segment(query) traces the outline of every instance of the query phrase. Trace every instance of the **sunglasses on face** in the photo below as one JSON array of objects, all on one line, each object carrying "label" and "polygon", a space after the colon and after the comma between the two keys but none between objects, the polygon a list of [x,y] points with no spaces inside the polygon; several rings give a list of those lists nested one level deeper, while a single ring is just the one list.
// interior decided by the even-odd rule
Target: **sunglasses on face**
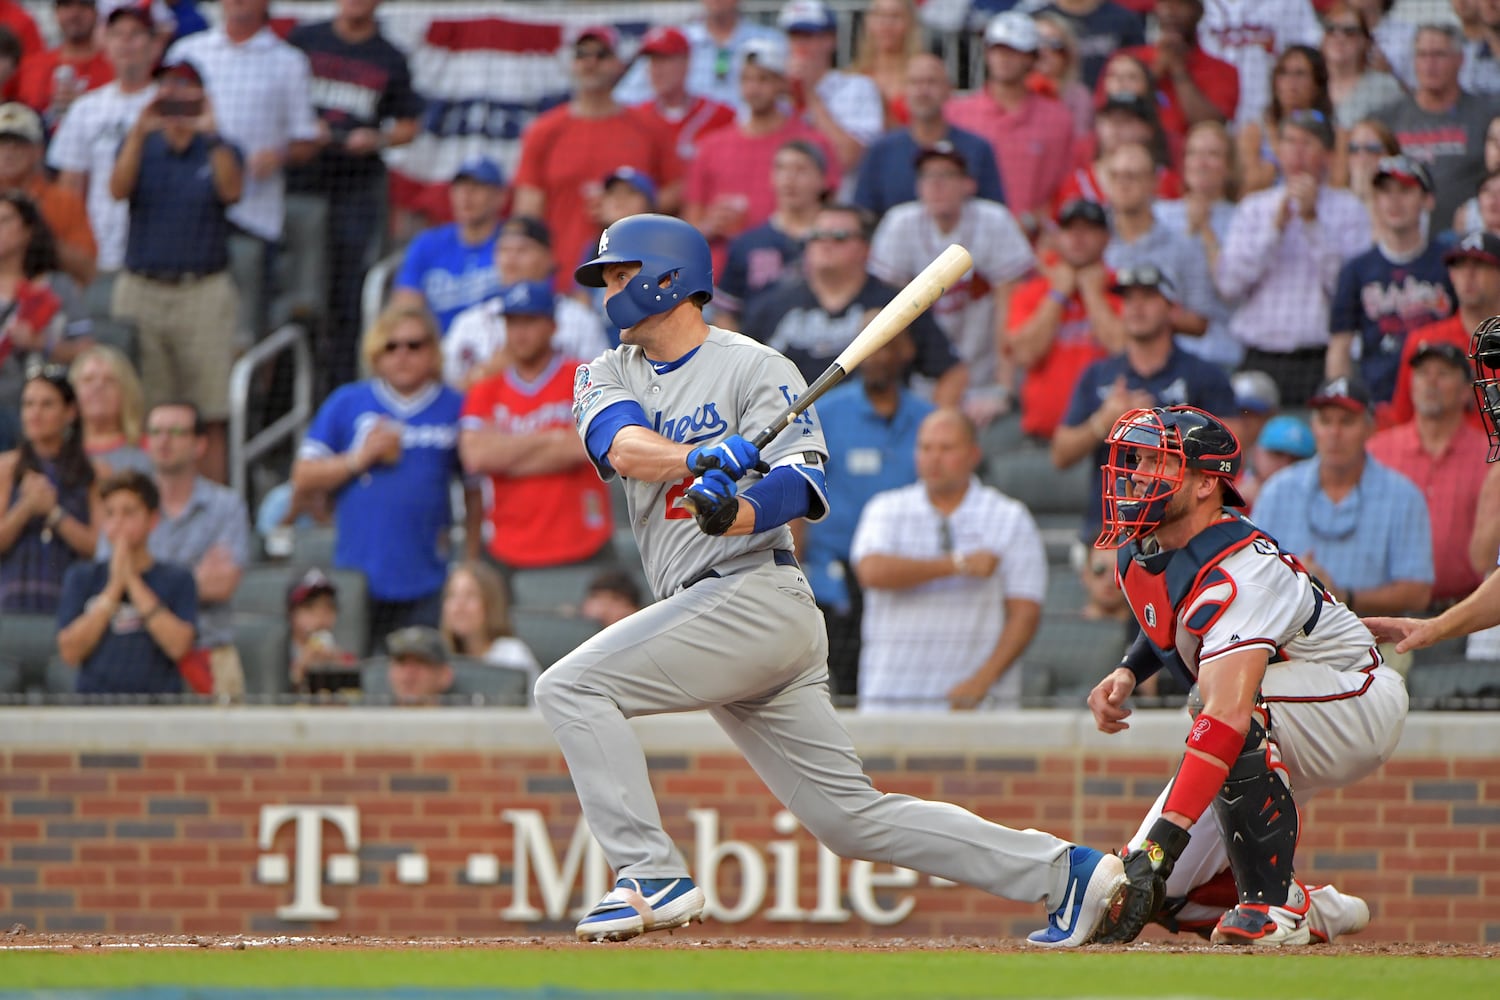
[{"label": "sunglasses on face", "polygon": [[146,435],[153,437],[186,438],[194,435],[192,427],[147,427]]},{"label": "sunglasses on face", "polygon": [[1329,24],[1326,28],[1327,33],[1333,35],[1347,37],[1360,37],[1364,35],[1363,29],[1358,24]]},{"label": "sunglasses on face", "polygon": [[1346,151],[1351,154],[1385,155],[1385,147],[1378,143],[1350,143],[1346,145]]},{"label": "sunglasses on face", "polygon": [[591,47],[575,49],[573,55],[574,59],[578,61],[602,61],[609,58],[611,54],[609,50]]},{"label": "sunglasses on face", "polygon": [[391,340],[386,343],[382,353],[391,354],[401,351],[409,353],[419,353],[429,345],[430,341],[425,339],[409,341],[397,340]]},{"label": "sunglasses on face", "polygon": [[841,243],[860,238],[859,233],[853,230],[840,229],[836,230],[813,230],[809,232],[807,237],[808,241],[827,241]]},{"label": "sunglasses on face", "polygon": [[1038,44],[1040,49],[1052,52],[1065,52],[1068,48],[1068,43],[1064,40],[1060,38],[1039,37]]}]

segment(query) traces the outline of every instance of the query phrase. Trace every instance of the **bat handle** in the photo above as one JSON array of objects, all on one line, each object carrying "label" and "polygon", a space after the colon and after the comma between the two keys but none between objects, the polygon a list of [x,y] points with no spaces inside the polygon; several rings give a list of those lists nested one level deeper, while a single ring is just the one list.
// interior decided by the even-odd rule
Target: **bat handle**
[{"label": "bat handle", "polygon": [[778,434],[781,427],[774,425],[768,425],[756,434],[750,441],[758,451],[773,441]]}]

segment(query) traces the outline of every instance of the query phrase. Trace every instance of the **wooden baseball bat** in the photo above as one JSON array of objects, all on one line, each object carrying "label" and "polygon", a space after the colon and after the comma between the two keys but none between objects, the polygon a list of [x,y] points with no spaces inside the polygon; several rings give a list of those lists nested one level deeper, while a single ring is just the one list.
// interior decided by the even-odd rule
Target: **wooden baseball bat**
[{"label": "wooden baseball bat", "polygon": [[838,384],[855,368],[926,311],[972,267],[972,257],[964,247],[953,243],[916,276],[892,299],[799,397],[780,415],[751,439],[757,449],[763,449],[829,390]]},{"label": "wooden baseball bat", "polygon": [[[870,322],[802,394],[774,420],[751,439],[757,449],[763,449],[829,390],[838,384],[855,368],[928,309],[972,267],[972,257],[964,247],[953,243],[907,284]],[[680,502],[691,511],[696,509],[693,496],[683,496]]]}]

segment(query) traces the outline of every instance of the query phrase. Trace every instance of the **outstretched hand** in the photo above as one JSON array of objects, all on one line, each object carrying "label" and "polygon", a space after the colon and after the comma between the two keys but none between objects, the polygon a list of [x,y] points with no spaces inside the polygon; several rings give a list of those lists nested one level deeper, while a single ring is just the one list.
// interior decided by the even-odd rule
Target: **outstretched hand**
[{"label": "outstretched hand", "polygon": [[1379,643],[1396,642],[1396,653],[1404,653],[1432,645],[1443,638],[1431,619],[1398,618],[1388,617],[1372,617],[1361,619]]}]

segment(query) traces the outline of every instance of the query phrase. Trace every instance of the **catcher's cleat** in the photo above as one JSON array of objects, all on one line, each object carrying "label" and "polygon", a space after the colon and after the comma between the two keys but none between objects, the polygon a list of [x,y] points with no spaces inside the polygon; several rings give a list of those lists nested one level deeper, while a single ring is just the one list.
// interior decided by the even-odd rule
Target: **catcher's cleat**
[{"label": "catcher's cleat", "polygon": [[1370,914],[1368,906],[1362,898],[1341,892],[1330,884],[1306,888],[1309,899],[1308,923],[1313,943],[1329,943],[1342,935],[1358,933],[1368,925]]},{"label": "catcher's cleat", "polygon": [[1076,947],[1091,942],[1107,914],[1126,890],[1127,883],[1121,858],[1082,846],[1073,846],[1069,854],[1069,877],[1061,904],[1049,914],[1048,926],[1029,935],[1028,943],[1044,947]]},{"label": "catcher's cleat", "polygon": [[666,930],[682,926],[699,917],[705,904],[704,894],[689,877],[649,879],[620,878],[612,890],[581,919],[576,928],[577,937],[583,941],[624,941],[651,931]]},{"label": "catcher's cleat", "polygon": [[1240,903],[1221,917],[1210,938],[1213,944],[1246,945],[1272,947],[1309,945],[1313,940],[1308,915],[1310,899],[1300,882],[1294,881],[1286,903],[1282,905]]}]

